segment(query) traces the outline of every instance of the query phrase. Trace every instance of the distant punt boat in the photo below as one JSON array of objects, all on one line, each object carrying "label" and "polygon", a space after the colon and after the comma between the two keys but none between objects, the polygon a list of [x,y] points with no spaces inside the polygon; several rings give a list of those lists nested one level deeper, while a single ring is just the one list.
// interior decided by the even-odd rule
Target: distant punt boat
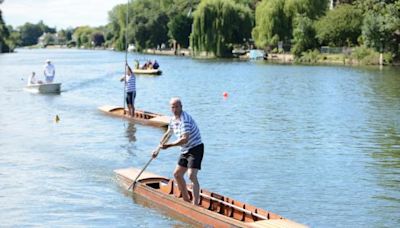
[{"label": "distant punt boat", "polygon": [[98,108],[103,112],[104,112],[113,116],[125,118],[141,124],[154,126],[157,127],[167,127],[170,121],[170,117],[159,114],[154,113],[135,109],[135,117],[133,118],[128,115],[128,109],[125,109],[125,113],[123,107],[106,105]]},{"label": "distant punt boat", "polygon": [[[273,213],[251,205],[237,201],[233,199],[202,189],[200,195],[200,205],[196,206],[183,200],[177,185],[174,180],[147,172],[143,172],[135,185],[133,192],[141,197],[145,200],[160,206],[162,208],[189,219],[194,222],[205,227],[250,227],[259,228],[263,227],[278,228],[303,228],[307,226],[295,222]],[[134,168],[127,168],[114,170],[123,187],[129,188],[141,170]],[[190,197],[192,198],[192,190],[188,187]]]},{"label": "distant punt boat", "polygon": [[157,75],[161,75],[162,73],[163,72],[159,69],[133,69],[133,72],[136,74],[144,74]]},{"label": "distant punt boat", "polygon": [[26,86],[25,89],[26,90],[30,92],[37,93],[60,93],[61,91],[61,83],[46,83],[42,84],[31,84]]}]

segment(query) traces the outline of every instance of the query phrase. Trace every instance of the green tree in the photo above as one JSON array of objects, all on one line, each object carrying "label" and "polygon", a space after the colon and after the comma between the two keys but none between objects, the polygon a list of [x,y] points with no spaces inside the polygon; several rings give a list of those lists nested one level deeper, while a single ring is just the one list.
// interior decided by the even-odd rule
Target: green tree
[{"label": "green tree", "polygon": [[193,21],[193,18],[188,16],[184,14],[180,14],[172,18],[168,24],[169,33],[168,33],[171,38],[177,41],[181,46],[185,48],[189,46],[189,38]]},{"label": "green tree", "polygon": [[197,9],[194,13],[193,29],[190,38],[191,46],[195,54],[202,51],[214,53],[213,54],[218,57],[226,57],[232,55],[232,46],[235,44],[242,44],[244,39],[249,39],[250,37],[253,20],[250,9],[242,4],[238,4],[231,0],[203,0],[199,5]]},{"label": "green tree", "polygon": [[399,56],[400,32],[400,1],[395,2],[397,3],[391,4],[386,4],[383,2],[378,3],[383,7],[372,7],[372,9],[367,11],[363,22],[362,29],[364,44],[368,47],[374,48],[377,51],[387,51],[391,52],[396,55],[397,59]]},{"label": "green tree", "polygon": [[295,24],[293,32],[293,40],[294,46],[293,44],[292,52],[296,57],[300,57],[302,53],[308,50],[315,48],[317,44],[317,39],[316,41],[315,35],[316,33],[313,25],[313,21],[309,18],[305,16],[299,15],[299,16],[295,18]]},{"label": "green tree", "polygon": [[116,48],[116,50],[125,50],[125,40],[126,20],[126,16],[127,8],[126,4],[120,4],[118,5],[117,5],[110,11],[108,15],[109,19],[109,24],[107,25],[107,29],[108,31],[106,35],[106,40],[113,44],[114,48]]},{"label": "green tree", "polygon": [[27,46],[37,44],[38,40],[39,37],[44,33],[54,33],[57,31],[53,28],[51,28],[44,24],[42,20],[37,23],[38,24],[26,23],[18,28],[21,36],[21,45],[23,46]]},{"label": "green tree", "polygon": [[320,42],[324,45],[337,46],[352,46],[358,44],[358,39],[361,34],[361,28],[363,17],[361,11],[352,5],[344,4],[328,12],[326,16],[322,17],[316,24],[317,37]]},{"label": "green tree", "polygon": [[92,46],[91,40],[92,42],[91,36],[95,31],[94,29],[88,26],[82,26],[77,28],[76,28],[72,36],[73,36],[73,38],[76,42],[77,46],[79,47],[83,46],[87,48],[89,47],[93,47]]},{"label": "green tree", "polygon": [[321,16],[325,15],[325,13],[328,8],[328,1],[330,0],[286,0],[285,3],[285,13],[287,17],[292,19],[296,17],[298,14],[303,15],[313,20],[317,19]]},{"label": "green tree", "polygon": [[[10,34],[8,29],[4,21],[3,20],[2,16],[2,12],[0,9],[0,53],[7,52],[13,51],[12,50],[9,45],[7,41],[9,38]],[[0,3],[1,5],[1,1]]]},{"label": "green tree", "polygon": [[57,32],[58,44],[61,45],[65,45],[72,40],[73,29],[71,28],[67,28],[69,29],[63,29]]},{"label": "green tree", "polygon": [[32,45],[37,44],[38,40],[38,39],[43,33],[42,29],[38,26],[34,24],[28,22],[23,25],[19,27],[19,29],[21,36],[21,45],[24,46],[28,46]]},{"label": "green tree", "polygon": [[293,29],[296,23],[295,19],[300,15],[314,20],[325,14],[328,7],[328,0],[264,0],[257,5],[255,16],[255,26],[252,32],[252,35],[256,45],[261,48],[271,48],[277,45],[279,41],[290,42],[293,34]]},{"label": "green tree", "polygon": [[168,37],[168,30],[167,26],[169,19],[166,9],[171,1],[138,0],[132,3],[129,11],[133,13],[131,14],[130,21],[128,31],[128,39],[129,43],[135,42],[135,45],[139,50],[147,48],[154,48],[163,43],[167,43],[169,38]]},{"label": "green tree", "polygon": [[91,34],[91,39],[93,43],[93,44],[95,47],[99,47],[102,46],[105,41],[103,33],[99,31],[96,31]]},{"label": "green tree", "polygon": [[257,47],[263,48],[271,46],[276,46],[280,40],[282,40],[286,37],[291,37],[291,22],[285,14],[284,8],[285,6],[285,0],[263,0],[257,7],[255,13],[255,26],[252,32],[252,36]]}]

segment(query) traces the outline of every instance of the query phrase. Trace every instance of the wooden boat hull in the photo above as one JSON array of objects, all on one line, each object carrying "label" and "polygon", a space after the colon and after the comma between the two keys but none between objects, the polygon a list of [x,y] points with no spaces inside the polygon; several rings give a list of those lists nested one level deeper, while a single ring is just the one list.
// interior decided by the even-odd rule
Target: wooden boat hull
[{"label": "wooden boat hull", "polygon": [[61,91],[61,83],[46,83],[44,84],[35,84],[27,85],[25,88],[27,91],[35,93],[60,93]]},{"label": "wooden boat hull", "polygon": [[[243,203],[203,189],[201,191],[201,199],[200,206],[196,206],[183,200],[180,192],[173,180],[147,172],[144,172],[139,178],[134,189],[134,193],[181,216],[184,216],[204,226],[219,227],[285,227],[298,228],[307,226],[286,219],[278,215],[253,206],[248,204]],[[127,188],[132,184],[140,171],[139,169],[131,168],[119,169],[114,171],[124,187]],[[190,194],[192,196],[190,188],[188,188]]]},{"label": "wooden boat hull", "polygon": [[136,74],[141,74],[156,75],[161,75],[162,73],[163,72],[159,69],[133,69],[133,73]]},{"label": "wooden boat hull", "polygon": [[106,105],[104,106],[99,107],[99,110],[110,115],[117,117],[122,117],[140,124],[153,126],[158,127],[167,127],[170,121],[170,117],[159,114],[154,113],[135,109],[135,116],[133,119],[131,116],[127,115],[129,109],[125,109],[125,113],[123,107]]}]

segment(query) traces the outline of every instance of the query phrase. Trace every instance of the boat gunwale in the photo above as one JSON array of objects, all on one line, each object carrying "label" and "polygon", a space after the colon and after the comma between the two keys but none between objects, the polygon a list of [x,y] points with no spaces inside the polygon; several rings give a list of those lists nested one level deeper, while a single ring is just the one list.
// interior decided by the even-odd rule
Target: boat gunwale
[{"label": "boat gunwale", "polygon": [[162,74],[162,70],[158,69],[139,69],[135,68],[134,70],[133,68],[133,72],[134,74],[138,74],[141,75],[139,74],[155,75],[160,75]]},{"label": "boat gunwale", "polygon": [[[178,198],[173,194],[169,194],[161,190],[161,187],[155,188],[147,184],[157,183],[161,184],[161,182],[168,183],[172,179],[150,173],[146,177],[142,177],[138,179],[134,192],[134,194],[137,194],[163,207],[169,208],[169,209],[194,221],[199,222],[199,221],[183,214],[178,210],[176,208],[175,204],[179,204],[179,206],[184,207],[188,210],[191,210],[204,216],[211,218],[217,222],[225,224],[229,224],[229,226],[248,227],[255,227],[260,226],[263,222],[267,227],[268,223],[273,223],[277,221],[281,221],[287,223],[293,223],[292,225],[295,227],[304,227],[304,225],[294,222],[277,214],[252,205],[244,202],[244,205],[250,206],[263,211],[279,216],[279,218],[269,218],[256,220],[252,221],[240,220],[236,219],[225,214],[222,214],[216,211],[205,208],[202,206],[196,206],[190,203],[183,201],[182,198]],[[118,171],[120,170],[115,170],[116,173],[119,179],[121,179],[127,184],[132,184],[133,180],[123,174]],[[169,201],[171,206],[158,202],[154,197],[162,198]],[[245,210],[249,211],[251,216],[255,216],[256,212],[243,208]],[[213,197],[211,193],[206,190],[202,189],[211,194],[209,197]],[[144,191],[142,194],[139,190]],[[152,193],[152,196],[147,195]],[[148,176],[150,175],[156,175],[154,176]],[[243,211],[239,212],[247,213]],[[220,195],[224,197],[224,195]],[[228,198],[232,200],[234,199]]]},{"label": "boat gunwale", "polygon": [[[137,109],[135,111],[135,117],[133,118],[125,114],[123,114],[117,113],[124,110],[124,108],[119,106],[114,106],[105,105],[103,106],[97,107],[100,111],[111,116],[116,117],[124,118],[130,121],[131,121],[147,125],[150,125],[158,127],[164,127],[168,126],[169,122],[170,121],[162,120],[162,118],[168,118],[169,120],[169,117],[164,115],[146,111]],[[126,113],[129,110],[125,109]],[[141,117],[146,116],[150,118]]]},{"label": "boat gunwale", "polygon": [[[254,224],[256,222],[249,222],[239,221],[235,219],[211,210],[206,209],[200,206],[196,206],[191,203],[181,200],[173,195],[167,194],[151,187],[141,181],[151,179],[170,180],[167,178],[157,177],[159,178],[143,178],[138,180],[133,193],[145,198],[163,207],[169,208],[176,213],[178,213],[183,216],[192,220],[194,219],[186,215],[180,213],[173,207],[177,204],[182,207],[184,207],[189,210],[191,210],[216,220],[221,223],[229,224],[229,226],[241,227],[246,226],[250,226],[250,224]],[[154,199],[154,195],[159,198],[165,199],[171,202],[172,207],[167,204],[162,204]],[[123,179],[127,183],[132,183],[133,181],[127,177],[117,173],[118,177]],[[140,194],[137,189],[142,189],[142,191],[146,191],[153,195],[153,198],[145,194]]]}]

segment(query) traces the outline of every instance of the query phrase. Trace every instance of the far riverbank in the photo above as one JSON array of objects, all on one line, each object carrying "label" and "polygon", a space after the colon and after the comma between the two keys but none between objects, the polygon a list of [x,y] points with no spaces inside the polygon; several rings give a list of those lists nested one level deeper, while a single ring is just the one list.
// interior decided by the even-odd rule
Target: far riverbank
[{"label": "far riverbank", "polygon": [[[280,64],[302,64],[311,65],[315,64],[320,65],[331,65],[354,66],[379,66],[380,64],[379,55],[372,55],[367,59],[358,59],[351,55],[345,54],[328,54],[320,53],[315,51],[304,54],[300,59],[296,59],[294,55],[289,53],[277,54],[279,53],[268,53],[268,56],[263,60],[268,62]],[[162,49],[164,50],[156,49],[147,49],[141,52],[145,54],[158,55],[175,56],[192,57],[190,49]],[[388,63],[383,60],[383,66],[393,66],[400,67],[400,62],[396,62]],[[112,48],[96,47],[98,48],[75,48],[77,49],[100,50],[115,50]],[[65,46],[55,45],[45,47],[48,49],[58,49],[69,48]],[[204,55],[206,54],[194,58],[204,58],[209,59],[216,58],[212,55]],[[244,60],[251,60],[247,55],[243,55],[238,58]],[[38,48],[42,48],[37,46],[24,47],[30,49]]]}]

